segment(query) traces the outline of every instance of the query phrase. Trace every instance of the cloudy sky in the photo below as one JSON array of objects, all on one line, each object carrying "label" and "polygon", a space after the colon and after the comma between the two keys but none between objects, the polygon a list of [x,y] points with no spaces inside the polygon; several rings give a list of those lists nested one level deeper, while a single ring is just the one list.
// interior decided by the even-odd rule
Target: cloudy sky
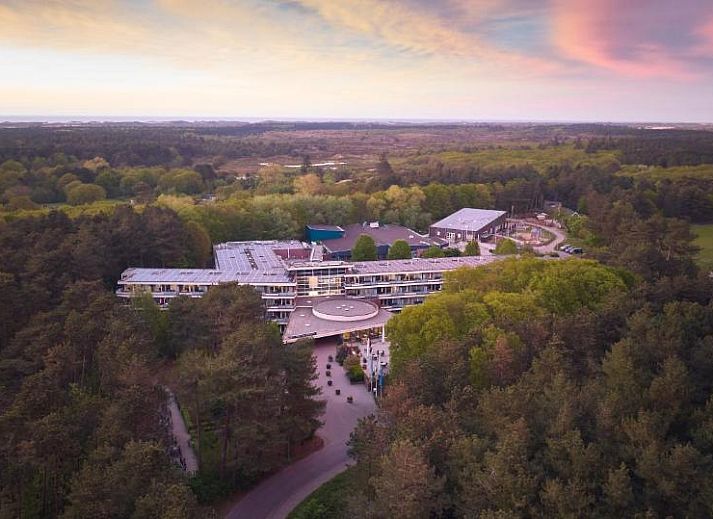
[{"label": "cloudy sky", "polygon": [[713,121],[713,0],[0,0],[0,115],[92,115],[125,116],[361,118],[407,118],[511,120]]}]

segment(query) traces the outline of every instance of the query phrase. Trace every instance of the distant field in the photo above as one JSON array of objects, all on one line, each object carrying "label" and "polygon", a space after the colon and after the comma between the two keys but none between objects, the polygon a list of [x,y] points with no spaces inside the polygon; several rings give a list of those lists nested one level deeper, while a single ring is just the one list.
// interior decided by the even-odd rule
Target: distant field
[{"label": "distant field", "polygon": [[709,224],[707,225],[693,225],[692,230],[696,236],[695,245],[701,249],[697,257],[697,264],[703,269],[713,270],[713,224]]},{"label": "distant field", "polygon": [[644,178],[652,180],[661,180],[668,179],[672,180],[686,178],[700,180],[713,180],[713,164],[704,164],[696,166],[679,166],[666,168],[651,166],[624,166],[619,173],[619,175],[637,178]]}]

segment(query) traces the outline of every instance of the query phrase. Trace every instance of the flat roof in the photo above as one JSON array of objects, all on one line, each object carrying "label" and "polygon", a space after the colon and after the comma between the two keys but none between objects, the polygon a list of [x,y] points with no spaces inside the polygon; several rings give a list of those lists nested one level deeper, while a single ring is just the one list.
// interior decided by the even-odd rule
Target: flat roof
[{"label": "flat roof", "polygon": [[331,253],[348,251],[352,250],[358,239],[362,234],[366,234],[372,237],[378,246],[390,246],[395,241],[400,239],[405,241],[411,246],[418,246],[429,247],[433,245],[443,245],[447,241],[420,234],[413,230],[399,225],[389,224],[380,225],[379,227],[370,227],[369,225],[357,224],[353,224],[344,227],[345,234],[342,237],[333,239],[323,240],[324,245]]},{"label": "flat roof", "polygon": [[391,260],[360,262],[353,263],[353,269],[352,274],[371,274],[394,273],[427,272],[435,272],[453,270],[462,267],[476,267],[488,264],[501,258],[494,256],[462,256],[460,257],[428,258],[418,258],[399,260]]},{"label": "flat roof", "polygon": [[211,285],[234,282],[242,284],[265,285],[296,286],[285,273],[262,271],[244,273],[233,270],[196,269],[146,268],[128,268],[121,275],[118,285],[137,284],[184,284]]},{"label": "flat roof", "polygon": [[499,257],[487,256],[473,256],[370,261],[365,262],[325,261],[311,261],[298,258],[292,259],[283,259],[288,250],[299,252],[310,251],[309,247],[298,241],[254,241],[250,242],[231,242],[216,245],[214,249],[217,268],[213,269],[169,268],[128,268],[123,272],[118,285],[137,284],[182,284],[211,285],[234,282],[242,284],[288,286],[296,286],[296,282],[292,280],[292,272],[301,270],[344,269],[347,276],[351,274],[384,274],[449,271],[462,267],[477,267],[496,261]]},{"label": "flat roof", "polygon": [[216,269],[234,273],[234,280],[241,283],[291,283],[290,277],[287,272],[287,264],[283,256],[289,257],[290,251],[294,251],[294,255],[304,257],[306,251],[310,250],[309,246],[299,241],[294,240],[284,241],[271,240],[263,241],[229,242],[215,245],[214,250]]},{"label": "flat roof", "polygon": [[333,231],[339,231],[341,232],[345,230],[341,227],[336,225],[318,224],[309,224],[305,226],[307,227],[307,228],[312,230]]},{"label": "flat roof", "polygon": [[143,284],[170,283],[205,284],[207,285],[232,282],[236,281],[236,273],[233,271],[224,271],[209,269],[183,269],[161,268],[128,268],[122,273],[118,284],[122,285],[127,284]]},{"label": "flat roof", "polygon": [[507,214],[506,211],[491,210],[485,209],[463,208],[431,225],[431,227],[462,230],[463,231],[477,231],[487,226],[495,220]]},{"label": "flat roof", "polygon": [[313,305],[322,304],[328,300],[336,306],[353,303],[361,300],[338,296],[329,296],[327,297],[297,298],[295,310],[291,314],[283,335],[283,341],[287,343],[294,342],[303,338],[320,338],[370,329],[383,327],[394,314],[380,307],[376,316],[356,321],[336,321],[323,319],[314,315],[312,311]]}]

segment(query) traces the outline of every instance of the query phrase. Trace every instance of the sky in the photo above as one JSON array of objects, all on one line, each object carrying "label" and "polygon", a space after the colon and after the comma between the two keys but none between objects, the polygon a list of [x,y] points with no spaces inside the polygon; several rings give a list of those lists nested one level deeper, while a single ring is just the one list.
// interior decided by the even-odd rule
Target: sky
[{"label": "sky", "polygon": [[0,0],[0,116],[94,116],[101,117],[403,119],[556,121],[638,121],[713,122],[713,0]]}]

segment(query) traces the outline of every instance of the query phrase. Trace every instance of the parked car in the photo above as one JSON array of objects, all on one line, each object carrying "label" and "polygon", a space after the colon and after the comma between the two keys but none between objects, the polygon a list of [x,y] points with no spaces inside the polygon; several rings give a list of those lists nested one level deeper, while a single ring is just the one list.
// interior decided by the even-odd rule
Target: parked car
[{"label": "parked car", "polygon": [[571,249],[571,253],[574,254],[583,254],[583,249],[578,247],[574,247]]}]

